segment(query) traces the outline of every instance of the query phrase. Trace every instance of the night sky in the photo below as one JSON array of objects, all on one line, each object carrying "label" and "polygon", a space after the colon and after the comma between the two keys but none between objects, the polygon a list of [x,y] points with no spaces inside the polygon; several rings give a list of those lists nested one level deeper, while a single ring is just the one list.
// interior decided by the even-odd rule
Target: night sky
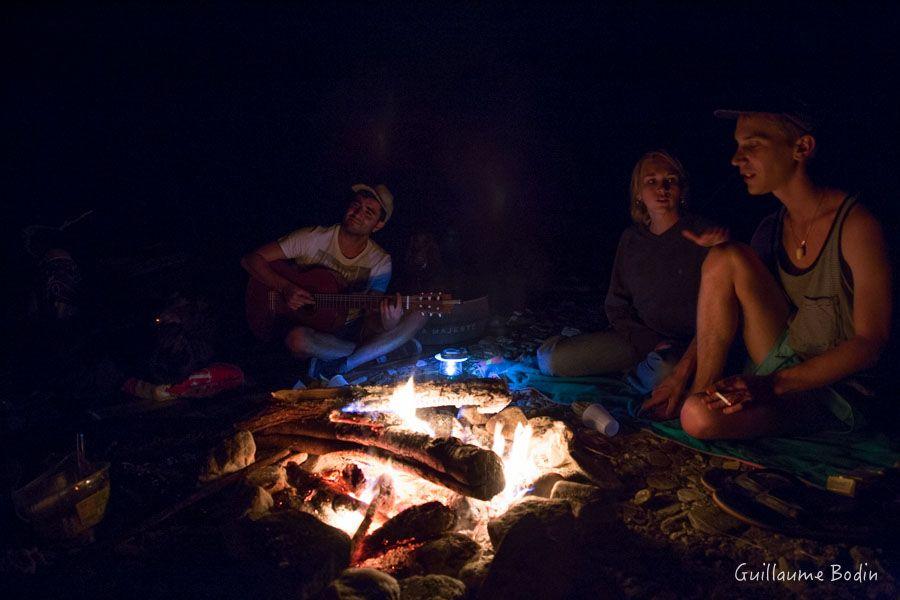
[{"label": "night sky", "polygon": [[626,192],[633,163],[644,151],[663,146],[679,156],[692,176],[693,209],[718,219],[746,240],[758,220],[775,206],[774,198],[750,198],[730,165],[732,124],[714,119],[711,113],[748,89],[788,86],[826,112],[830,147],[821,154],[831,178],[852,190],[863,190],[866,203],[896,229],[897,9],[865,4],[819,2],[786,9],[767,3],[639,3],[599,4],[427,3],[403,8],[401,4],[263,2],[64,4],[27,3],[4,8],[4,206],[5,262],[20,265],[19,230],[30,223],[59,224],[92,208],[95,212],[81,228],[82,243],[98,255],[123,254],[161,239],[204,258],[210,266],[238,278],[240,254],[300,226],[338,221],[346,188],[359,181],[387,183],[396,196],[396,216],[377,239],[390,251],[400,252],[412,230],[430,229],[457,250],[460,263],[503,282],[577,272],[604,278],[620,232],[627,224]]}]

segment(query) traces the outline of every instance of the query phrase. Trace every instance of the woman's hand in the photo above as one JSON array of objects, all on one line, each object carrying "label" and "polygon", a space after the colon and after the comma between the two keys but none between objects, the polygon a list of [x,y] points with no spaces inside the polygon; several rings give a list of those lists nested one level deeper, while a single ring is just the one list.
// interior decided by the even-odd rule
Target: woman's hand
[{"label": "woman's hand", "polygon": [[400,295],[398,292],[394,298],[384,298],[380,304],[381,323],[385,331],[389,331],[393,329],[399,324],[404,312],[401,303]]},{"label": "woman's hand", "polygon": [[772,376],[737,375],[720,380],[705,390],[706,395],[704,399],[708,409],[713,410],[720,410],[725,414],[732,414],[743,410],[752,403],[761,403],[771,401],[776,398],[773,388]]},{"label": "woman's hand", "polygon": [[640,412],[646,413],[652,418],[667,420],[677,418],[680,410],[687,381],[687,378],[676,370],[664,378],[654,389],[650,397],[642,404]]},{"label": "woman's hand", "polygon": [[722,227],[715,227],[701,231],[699,234],[686,229],[682,231],[682,235],[689,240],[702,247],[711,247],[729,241],[730,237],[729,229]]}]

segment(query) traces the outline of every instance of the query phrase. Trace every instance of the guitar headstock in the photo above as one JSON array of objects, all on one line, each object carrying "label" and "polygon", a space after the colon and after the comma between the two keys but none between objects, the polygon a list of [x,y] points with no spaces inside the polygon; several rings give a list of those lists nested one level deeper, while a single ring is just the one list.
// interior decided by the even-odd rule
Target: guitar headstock
[{"label": "guitar headstock", "polygon": [[435,316],[441,317],[451,312],[455,306],[462,302],[453,298],[451,294],[440,292],[426,292],[409,296],[409,309],[420,312],[424,316],[432,317]]}]

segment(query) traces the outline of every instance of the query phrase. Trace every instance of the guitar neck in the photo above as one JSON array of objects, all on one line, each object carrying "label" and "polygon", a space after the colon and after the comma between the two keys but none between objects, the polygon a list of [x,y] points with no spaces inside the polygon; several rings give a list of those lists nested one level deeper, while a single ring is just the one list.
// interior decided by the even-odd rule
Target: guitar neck
[{"label": "guitar neck", "polygon": [[[389,296],[375,296],[368,294],[345,294],[313,293],[312,295],[315,300],[317,306],[321,308],[370,308],[377,307],[383,299],[391,297]],[[405,308],[409,308],[410,304],[410,296],[401,296],[401,305]]]}]

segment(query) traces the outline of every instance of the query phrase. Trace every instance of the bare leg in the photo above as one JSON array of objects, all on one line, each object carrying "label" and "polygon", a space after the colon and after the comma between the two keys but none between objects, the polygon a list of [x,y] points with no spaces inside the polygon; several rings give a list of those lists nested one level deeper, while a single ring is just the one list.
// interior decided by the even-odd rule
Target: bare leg
[{"label": "bare leg", "polygon": [[683,429],[692,436],[701,439],[752,439],[760,437],[783,435],[807,430],[812,431],[821,427],[830,417],[823,398],[816,390],[796,395],[780,397],[776,402],[754,405],[745,410],[727,415],[716,409],[708,409],[701,394],[690,395],[683,405],[680,418]]},{"label": "bare leg", "polygon": [[724,244],[712,248],[704,261],[698,303],[697,334],[697,370],[691,392],[701,391],[722,377],[728,352],[742,319],[744,341],[751,358],[756,363],[761,362],[776,343],[786,327],[790,310],[781,288],[752,250],[743,244]]},{"label": "bare leg", "polygon": [[421,330],[429,318],[417,312],[412,312],[403,316],[398,325],[390,331],[383,331],[359,346],[346,359],[346,371],[350,371],[363,364],[380,356],[395,350],[414,337],[417,332]]},{"label": "bare leg", "polygon": [[712,248],[703,266],[698,305],[697,340],[698,347],[697,372],[691,394],[685,401],[680,414],[681,424],[687,433],[700,439],[746,439],[786,433],[810,421],[819,409],[817,403],[807,398],[784,398],[777,403],[751,405],[745,410],[727,415],[720,410],[707,408],[702,390],[721,379],[728,351],[742,321],[744,342],[752,360],[759,364],[775,345],[786,327],[790,311],[783,291],[752,250],[741,244],[727,244]]},{"label": "bare leg", "polygon": [[291,330],[285,338],[285,344],[292,353],[298,358],[316,357],[326,360],[331,360],[350,355],[356,347],[355,343],[341,339],[331,334],[317,331],[307,327],[300,326]]}]

